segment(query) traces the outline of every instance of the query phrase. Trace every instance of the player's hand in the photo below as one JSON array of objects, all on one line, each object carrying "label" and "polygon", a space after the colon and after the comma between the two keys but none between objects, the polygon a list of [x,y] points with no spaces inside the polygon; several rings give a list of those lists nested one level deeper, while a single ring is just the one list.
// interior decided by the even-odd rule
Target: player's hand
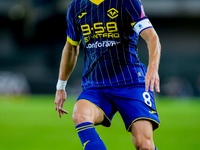
[{"label": "player's hand", "polygon": [[150,91],[154,92],[152,91],[154,91],[154,86],[156,90],[156,92],[160,93],[160,81],[158,71],[155,67],[148,67],[147,73],[145,77],[145,89],[148,93],[149,87],[150,85]]},{"label": "player's hand", "polygon": [[65,90],[57,90],[56,92],[55,101],[54,101],[56,106],[55,109],[57,112],[58,110],[59,118],[61,118],[61,114],[68,114],[68,112],[66,110],[62,109],[62,108],[67,96],[67,92],[66,94]]}]

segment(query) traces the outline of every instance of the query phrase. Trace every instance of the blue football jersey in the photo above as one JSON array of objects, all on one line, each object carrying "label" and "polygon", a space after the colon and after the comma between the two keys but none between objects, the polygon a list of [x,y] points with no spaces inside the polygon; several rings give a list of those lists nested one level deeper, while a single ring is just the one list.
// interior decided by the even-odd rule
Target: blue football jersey
[{"label": "blue football jersey", "polygon": [[144,82],[146,71],[146,67],[140,62],[138,54],[138,50],[137,46],[139,34],[144,30],[148,28],[153,28],[150,22],[146,16],[142,5],[140,0],[74,0],[70,5],[68,9],[66,18],[67,22],[67,40],[73,45],[78,45],[82,43],[84,50],[84,68],[82,80],[82,85],[84,89],[91,87],[99,87],[106,86],[123,85],[139,83]]}]

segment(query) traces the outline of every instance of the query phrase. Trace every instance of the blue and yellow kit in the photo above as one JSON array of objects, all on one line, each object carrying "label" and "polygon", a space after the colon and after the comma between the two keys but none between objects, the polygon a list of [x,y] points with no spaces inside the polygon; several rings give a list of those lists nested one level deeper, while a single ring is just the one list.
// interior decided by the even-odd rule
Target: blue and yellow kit
[{"label": "blue and yellow kit", "polygon": [[85,60],[83,76],[82,81],[82,85],[84,89],[91,86],[102,86],[123,85],[144,82],[144,78],[146,70],[145,66],[139,61],[138,51],[137,46],[139,33],[143,30],[152,26],[148,19],[145,15],[142,4],[139,0],[74,0],[69,7],[67,14],[67,40],[74,45],[79,45],[80,41],[82,43],[85,50]]},{"label": "blue and yellow kit", "polygon": [[[141,0],[74,0],[70,5],[67,12],[67,41],[76,46],[82,43],[84,50],[84,69],[82,79],[82,83],[83,91],[91,91],[91,87],[97,91],[98,88],[107,91],[111,92],[109,87],[115,87],[119,86],[122,87],[139,85],[141,98],[130,97],[133,99],[140,99],[146,103],[143,93],[145,92],[144,88],[146,69],[145,65],[140,62],[139,58],[137,45],[139,36],[142,31],[148,28],[154,28],[145,14]],[[146,112],[155,112],[156,110],[155,105],[147,106],[150,109]],[[145,117],[141,116],[130,119],[126,126],[128,130],[130,124],[134,119]],[[113,114],[114,110],[110,110],[110,114],[105,114],[109,120]],[[159,124],[159,119],[152,118],[148,120],[155,120],[156,124]],[[105,113],[107,113],[97,103],[93,102]],[[154,104],[153,94],[150,93],[152,102]],[[85,99],[82,92],[79,99]],[[93,98],[86,94],[87,98],[92,100]],[[95,91],[93,95],[98,94]],[[152,115],[158,115],[157,112]]]}]

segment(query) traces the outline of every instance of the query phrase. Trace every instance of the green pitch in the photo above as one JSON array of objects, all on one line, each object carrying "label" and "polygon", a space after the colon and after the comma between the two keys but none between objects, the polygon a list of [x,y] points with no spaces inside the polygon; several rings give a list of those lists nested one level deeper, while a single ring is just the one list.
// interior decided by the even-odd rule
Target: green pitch
[{"label": "green pitch", "polygon": [[[0,150],[56,150],[60,149],[65,150],[82,150],[82,147],[77,135],[71,118],[74,102],[76,98],[71,97],[65,102],[64,109],[69,110],[69,114],[64,116],[60,119],[54,109],[54,96],[26,96],[20,97],[0,96]],[[161,122],[160,128],[154,132],[154,140],[157,147],[161,150],[187,150],[200,149],[200,100],[196,99],[177,99],[157,98],[157,106]],[[112,122],[112,125],[109,129],[98,125],[97,129],[101,137],[104,141],[108,150],[134,150],[131,140],[131,134],[126,132],[121,118],[117,113]]]}]

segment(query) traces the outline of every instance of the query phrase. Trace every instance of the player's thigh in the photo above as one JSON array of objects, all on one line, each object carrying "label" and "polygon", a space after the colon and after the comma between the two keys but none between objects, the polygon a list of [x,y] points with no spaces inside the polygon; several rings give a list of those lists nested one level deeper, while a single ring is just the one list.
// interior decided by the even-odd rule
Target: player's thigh
[{"label": "player's thigh", "polygon": [[151,122],[147,120],[139,120],[135,122],[132,125],[132,138],[133,144],[134,144],[136,148],[141,147],[147,147],[154,148],[153,135],[153,127]]},{"label": "player's thigh", "polygon": [[91,122],[95,124],[100,124],[104,119],[104,115],[102,111],[95,105],[89,101],[84,99],[80,99],[82,100],[78,100],[75,104],[73,112],[73,120],[75,124],[75,125],[85,122]]}]

